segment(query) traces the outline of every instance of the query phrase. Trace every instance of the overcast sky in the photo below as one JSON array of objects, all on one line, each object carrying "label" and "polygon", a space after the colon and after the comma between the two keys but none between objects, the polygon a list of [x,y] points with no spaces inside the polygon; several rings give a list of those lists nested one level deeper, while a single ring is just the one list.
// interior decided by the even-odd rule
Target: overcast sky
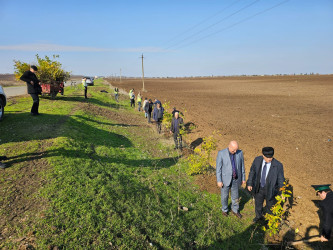
[{"label": "overcast sky", "polygon": [[108,0],[81,1],[62,0],[52,1],[0,0],[0,73],[13,73],[13,59],[34,63],[36,53],[42,56],[58,54],[65,69],[75,74],[94,75],[119,75],[121,67],[123,76],[141,76],[141,54],[144,54],[145,76],[188,76],[211,75],[302,73],[333,73],[333,0],[252,0],[147,0],[119,1]]}]

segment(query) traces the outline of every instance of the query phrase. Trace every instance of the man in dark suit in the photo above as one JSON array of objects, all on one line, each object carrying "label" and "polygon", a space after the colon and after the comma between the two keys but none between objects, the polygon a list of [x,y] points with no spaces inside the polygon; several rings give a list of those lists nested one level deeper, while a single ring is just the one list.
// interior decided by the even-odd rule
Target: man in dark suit
[{"label": "man in dark suit", "polygon": [[284,176],[283,165],[277,160],[273,158],[274,154],[274,149],[271,147],[263,147],[262,152],[263,156],[259,156],[255,158],[252,164],[247,182],[248,191],[252,192],[255,198],[255,210],[256,216],[253,221],[256,223],[263,218],[263,203],[266,199],[266,208],[268,213],[271,213],[271,209],[276,201],[275,196],[279,194],[280,189],[284,184]]},{"label": "man in dark suit", "polygon": [[37,95],[41,94],[41,88],[39,84],[39,82],[40,82],[35,74],[36,71],[38,70],[36,66],[32,65],[30,68],[30,70],[25,72],[20,78],[20,80],[25,81],[27,85],[27,90],[28,94],[30,94],[33,100],[33,104],[31,110],[31,115],[39,115],[38,109],[39,107],[39,96]]}]

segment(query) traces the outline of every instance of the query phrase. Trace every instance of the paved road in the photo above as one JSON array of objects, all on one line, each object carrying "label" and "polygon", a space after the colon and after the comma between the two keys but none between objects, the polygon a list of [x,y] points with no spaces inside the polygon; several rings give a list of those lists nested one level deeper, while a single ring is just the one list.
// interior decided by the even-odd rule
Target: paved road
[{"label": "paved road", "polygon": [[4,87],[4,91],[7,97],[9,97],[21,95],[27,94],[27,87],[25,86],[16,86],[14,87]]},{"label": "paved road", "polygon": [[[13,87],[4,87],[4,90],[7,97],[9,97],[23,95],[27,94],[27,86],[17,86]],[[70,86],[71,84],[71,82],[70,81],[65,83],[65,86]],[[78,82],[77,80],[76,82]]]}]

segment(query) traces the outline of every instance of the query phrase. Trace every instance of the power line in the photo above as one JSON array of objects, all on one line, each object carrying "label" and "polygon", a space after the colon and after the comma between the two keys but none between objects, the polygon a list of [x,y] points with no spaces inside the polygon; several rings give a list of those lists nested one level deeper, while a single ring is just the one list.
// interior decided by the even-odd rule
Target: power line
[{"label": "power line", "polygon": [[243,19],[242,20],[231,25],[227,27],[210,34],[193,41],[184,45],[175,48],[177,49],[186,47],[192,44],[207,38],[212,36],[216,34],[231,28],[247,21],[257,16],[266,12],[279,6],[284,4],[290,0],[286,0],[282,2],[273,6],[257,13],[253,15]]},{"label": "power line", "polygon": [[235,15],[244,10],[250,7],[256,3],[260,1],[261,0],[256,0],[254,1],[240,9],[236,11],[224,18],[204,28],[193,34],[189,36],[184,39],[183,39],[179,42],[166,48],[165,50],[167,50],[173,47],[177,46],[187,40],[201,33],[214,26],[215,26],[220,23]]},{"label": "power line", "polygon": [[233,3],[229,5],[223,9],[217,12],[211,16],[210,16],[206,18],[200,22],[196,24],[184,31],[175,36],[166,43],[169,43],[173,41],[180,36],[182,36],[195,28],[206,22],[216,16],[223,12],[237,3],[241,1],[242,0],[238,0]]}]

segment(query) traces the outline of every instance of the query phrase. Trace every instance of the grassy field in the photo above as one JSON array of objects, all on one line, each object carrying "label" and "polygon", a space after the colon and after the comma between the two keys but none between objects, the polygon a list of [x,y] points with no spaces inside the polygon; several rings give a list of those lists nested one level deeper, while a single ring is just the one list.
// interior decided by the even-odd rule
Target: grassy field
[{"label": "grassy field", "polygon": [[[172,140],[156,134],[154,128],[147,125],[142,114],[130,108],[127,96],[122,97],[120,103],[116,103],[110,94],[99,92],[103,89],[111,92],[108,86],[103,85],[102,80],[88,90],[89,99],[85,100],[80,89],[65,88],[65,96],[52,100],[45,98],[40,101],[41,116],[31,117],[29,113],[32,101],[30,97],[12,98],[6,108],[6,118],[0,123],[1,135],[0,155],[7,155],[8,168],[0,172],[0,248],[10,249],[22,246],[41,249],[56,247],[60,249],[181,249],[189,248],[260,249],[263,242],[263,233],[251,223],[255,211],[248,197],[243,193],[240,205],[244,216],[242,220],[231,216],[223,218],[220,209],[220,196],[201,191],[193,183],[193,178],[185,174],[186,163],[181,154],[173,150]],[[188,207],[189,211],[178,210],[178,206]]]}]

